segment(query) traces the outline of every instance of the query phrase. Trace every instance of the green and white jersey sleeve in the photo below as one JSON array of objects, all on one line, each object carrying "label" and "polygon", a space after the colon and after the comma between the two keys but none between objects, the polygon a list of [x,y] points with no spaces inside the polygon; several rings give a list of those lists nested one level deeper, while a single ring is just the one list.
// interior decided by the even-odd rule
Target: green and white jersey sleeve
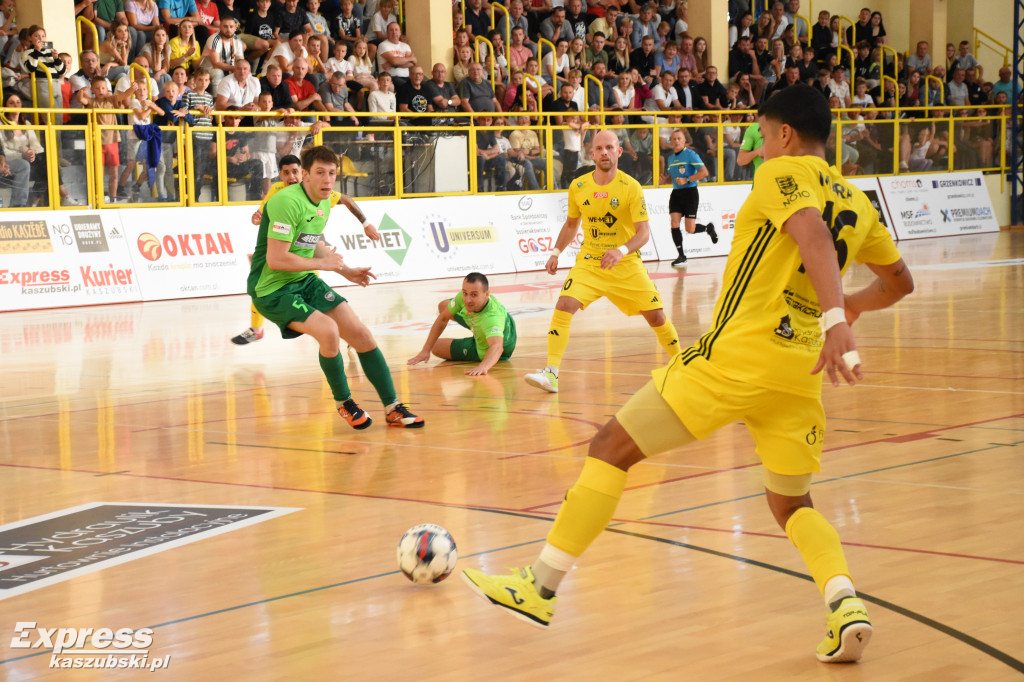
[{"label": "green and white jersey sleeve", "polygon": [[274,194],[268,201],[262,215],[248,283],[249,295],[265,296],[289,283],[300,280],[316,270],[293,272],[273,270],[266,263],[268,240],[289,242],[289,252],[307,258],[312,258],[323,233],[330,211],[330,203],[326,200],[316,203],[309,199],[301,183],[297,183]]}]

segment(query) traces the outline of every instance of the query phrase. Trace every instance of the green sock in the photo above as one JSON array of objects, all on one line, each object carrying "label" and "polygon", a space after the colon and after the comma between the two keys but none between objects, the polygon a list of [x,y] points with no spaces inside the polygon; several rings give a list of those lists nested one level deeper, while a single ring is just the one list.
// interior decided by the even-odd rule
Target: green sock
[{"label": "green sock", "polygon": [[319,363],[331,389],[334,399],[340,403],[352,397],[344,370],[343,357],[340,352],[335,357],[326,357],[319,354]]},{"label": "green sock", "polygon": [[378,346],[372,350],[364,353],[357,353],[359,361],[366,375],[376,390],[384,406],[390,405],[396,401],[396,394],[390,371],[381,351]]}]

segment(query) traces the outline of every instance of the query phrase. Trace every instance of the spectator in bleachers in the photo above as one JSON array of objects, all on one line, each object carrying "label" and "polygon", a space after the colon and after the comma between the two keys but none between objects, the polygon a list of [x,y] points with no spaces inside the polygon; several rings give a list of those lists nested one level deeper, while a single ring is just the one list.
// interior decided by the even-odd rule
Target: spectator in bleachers
[{"label": "spectator in bleachers", "polygon": [[327,63],[330,58],[328,37],[315,34],[307,36],[307,51],[308,55],[307,59],[310,66],[310,71],[307,77],[314,85],[314,87],[319,88],[327,78],[331,72],[327,70]]},{"label": "spectator in bleachers", "polygon": [[814,48],[814,52],[817,58],[819,66],[823,65],[824,56],[829,49],[833,47],[832,42],[833,37],[830,25],[830,13],[826,10],[821,10],[818,15],[818,21],[811,29],[811,35],[810,46]]},{"label": "spectator in bleachers", "polygon": [[865,7],[860,10],[857,22],[847,28],[845,34],[845,44],[852,46],[862,41],[868,41],[870,44],[872,31],[871,24],[871,10]]},{"label": "spectator in bleachers", "polygon": [[570,71],[575,70],[583,71],[585,44],[582,38],[575,37],[570,41],[567,55]]},{"label": "spectator in bleachers", "polygon": [[631,82],[630,74],[626,71],[618,74],[616,84],[612,89],[612,95],[615,101],[615,108],[621,110],[632,110],[634,105],[635,96],[635,92]]},{"label": "spectator in bleachers", "polygon": [[181,22],[187,19],[192,23],[196,40],[203,46],[209,36],[209,31],[203,26],[194,0],[157,0],[161,23],[167,27],[173,39],[178,33]]},{"label": "spectator in bleachers", "polygon": [[695,69],[693,73],[694,78],[700,81],[704,80],[705,72],[708,67],[708,62],[709,56],[707,51],[708,45],[706,39],[698,36],[694,40],[694,51]]},{"label": "spectator in bleachers", "polygon": [[546,162],[543,157],[539,139],[536,131],[530,128],[530,117],[521,114],[516,120],[517,128],[510,133],[509,138],[512,155],[523,168],[523,177],[526,190],[535,190],[540,188],[536,173],[537,169],[544,173],[546,169]]},{"label": "spectator in bleachers", "polygon": [[944,99],[945,84],[943,80],[945,73],[942,66],[935,66],[933,74],[938,80],[934,79],[927,79],[926,94],[921,96],[922,103],[932,107],[941,105]]},{"label": "spectator in bleachers", "polygon": [[490,24],[491,18],[489,4],[485,7],[482,0],[466,0],[466,10],[464,20],[465,27],[471,36],[486,36],[490,29]]},{"label": "spectator in bleachers", "polygon": [[156,0],[125,0],[124,5],[124,15],[129,27],[135,31],[139,44],[143,45],[152,40],[158,27],[160,27],[159,14]]},{"label": "spectator in bleachers", "polygon": [[785,13],[785,4],[780,0],[774,0],[771,7],[772,29],[772,33],[771,37],[772,41],[781,39],[784,31],[790,24],[789,19]]},{"label": "spectator in bleachers", "polygon": [[470,68],[474,61],[473,56],[473,50],[468,46],[462,46],[456,50],[456,61],[453,67],[453,78],[456,86],[460,86],[463,80],[468,76]]},{"label": "spectator in bleachers", "polygon": [[[493,130],[478,130],[476,134],[478,185],[478,189],[483,190],[486,177],[491,177],[493,181],[492,191],[504,191],[507,178],[506,158],[502,155]],[[478,119],[477,123],[481,126],[492,126],[493,118],[489,116],[483,116]]]},{"label": "spectator in bleachers", "polygon": [[655,13],[653,5],[648,1],[642,7],[637,17],[633,22],[633,28],[631,40],[631,44],[636,45],[641,44],[642,39],[646,37],[651,37],[654,41],[656,49],[661,47],[657,33],[658,26],[660,22]]},{"label": "spectator in bleachers", "polygon": [[1005,93],[1008,101],[1012,95],[1013,87],[1013,72],[1010,66],[1003,66],[998,70],[999,80],[993,84],[993,102],[1000,93]]},{"label": "spectator in bleachers", "polygon": [[[502,36],[506,35],[506,25],[510,23],[510,39],[515,42],[513,34],[516,27],[522,30],[523,37],[522,46],[530,50],[534,57],[537,53],[537,45],[529,39],[530,30],[529,22],[525,13],[522,0],[512,0],[508,5],[508,15],[502,12],[495,27]],[[520,67],[524,66],[526,58],[522,58],[519,64]],[[510,54],[510,65],[518,65],[512,60]]]},{"label": "spectator in bleachers", "polygon": [[[353,70],[353,76],[357,82],[363,86],[364,90],[358,91],[361,97],[366,90],[371,92],[377,87],[376,80],[373,76],[373,62],[369,55],[369,46],[365,39],[361,38],[357,40],[353,49],[353,54],[348,57],[348,61],[352,64]],[[361,108],[362,102],[360,98],[357,108]]]},{"label": "spectator in bleachers", "polygon": [[639,47],[630,54],[630,61],[631,67],[636,69],[639,73],[641,77],[649,86],[655,82],[660,72],[655,63],[654,44],[654,40],[652,36],[646,36],[641,42]]},{"label": "spectator in bleachers", "polygon": [[[95,115],[95,123],[101,127],[100,138],[102,153],[102,160],[107,181],[107,189],[104,201],[109,203],[111,195],[116,197],[118,190],[120,156],[118,131],[105,127],[117,125],[117,115],[112,113],[100,113]],[[76,95],[84,108],[119,109],[134,95],[135,87],[117,94],[111,94],[109,84],[105,77],[95,77],[88,88],[81,88]],[[28,179],[28,165],[25,163],[24,194],[22,201],[27,201]],[[21,185],[20,179],[15,188],[16,192],[15,197],[19,196]],[[18,200],[12,197],[12,203]],[[0,166],[0,173],[4,170]]]},{"label": "spectator in bleachers", "polygon": [[800,58],[798,65],[800,72],[800,81],[810,85],[817,75],[818,67],[815,58],[815,52],[813,47],[807,45],[800,48]]},{"label": "spectator in bleachers", "polygon": [[314,35],[328,36],[330,32],[327,20],[320,12],[321,0],[306,0],[306,14],[313,31]]},{"label": "spectator in bleachers", "polygon": [[583,60],[585,72],[591,72],[596,63],[603,63],[607,68],[609,58],[608,53],[605,49],[605,36],[600,33],[596,33],[592,38],[590,45],[585,48]]},{"label": "spectator in bleachers", "polygon": [[854,92],[851,103],[853,107],[866,108],[874,107],[875,103],[872,97],[868,92],[868,81],[861,76],[855,80]]},{"label": "spectator in bleachers", "polygon": [[106,67],[108,75],[112,80],[116,80],[126,73],[131,62],[130,55],[132,51],[128,26],[123,23],[117,23],[107,34],[106,39],[101,44],[99,50],[100,63]]},{"label": "spectator in bleachers", "polygon": [[959,43],[958,52],[955,61],[957,68],[961,68],[969,72],[976,70],[975,76],[980,81],[983,75],[983,67],[974,57],[970,52],[970,45],[968,41],[964,40]]},{"label": "spectator in bleachers", "polygon": [[201,56],[202,48],[198,41],[194,30],[195,26],[191,19],[184,19],[176,25],[177,35],[171,38],[170,43],[171,56],[170,67],[172,71],[179,66],[189,70],[198,65]]},{"label": "spectator in bleachers", "polygon": [[588,34],[591,38],[598,32],[601,32],[605,37],[608,44],[614,45],[621,34],[618,27],[617,22],[620,10],[616,5],[610,5],[605,9],[604,16],[596,16],[590,23],[587,30]]},{"label": "spectator in bleachers", "polygon": [[[346,113],[354,115],[355,111],[349,101],[349,89],[347,85],[345,73],[340,71],[334,71],[331,75],[320,87],[318,91],[325,110],[336,114],[328,119],[332,125],[360,125],[357,117],[353,115],[345,116]],[[415,106],[418,98],[414,97],[406,103],[399,103],[399,109],[403,106]],[[424,125],[426,121],[416,120],[415,125]]]},{"label": "spectator in bleachers", "polygon": [[670,40],[670,30],[671,28],[668,22],[663,21],[658,24],[656,32],[655,42],[659,47],[659,52],[664,49],[664,47]]},{"label": "spectator in bleachers", "polygon": [[341,40],[334,42],[333,55],[326,63],[326,68],[327,72],[332,74],[337,71],[343,72],[347,79],[353,77],[353,68],[351,63],[347,59],[349,47],[347,43]]},{"label": "spectator in bleachers", "polygon": [[305,32],[297,31],[289,34],[280,34],[287,39],[279,43],[265,62],[263,72],[265,76],[270,64],[276,63],[284,74],[291,75],[294,62],[298,59],[304,59],[309,55],[305,46]]},{"label": "spectator in bleachers", "polygon": [[243,18],[252,12],[255,4],[252,0],[243,0],[245,7],[236,7],[236,0],[215,0],[218,5],[218,9],[221,20],[229,16],[235,18],[237,29],[240,32],[243,25]]},{"label": "spectator in bleachers", "polygon": [[260,80],[261,93],[271,94],[272,102],[271,110],[278,110],[290,115],[294,110],[294,105],[289,88],[284,81],[283,72],[280,66],[276,62],[268,65],[266,73]]},{"label": "spectator in bleachers", "polygon": [[956,46],[951,42],[946,44],[945,67],[945,71],[948,75],[947,80],[951,79],[956,67],[957,55]]},{"label": "spectator in bleachers", "polygon": [[800,4],[799,0],[787,0],[785,15],[789,24],[794,27],[794,37],[800,44],[805,45],[809,42],[808,27],[806,22],[803,18],[799,16]]},{"label": "spectator in bleachers", "polygon": [[211,79],[211,86],[215,91],[223,78],[232,72],[237,61],[245,61],[245,47],[242,41],[235,36],[236,21],[232,16],[219,21],[217,32],[211,35],[205,44],[200,65],[210,73]]},{"label": "spectator in bleachers", "polygon": [[748,11],[743,13],[729,28],[729,43],[730,49],[734,47],[739,37],[744,35],[750,37],[752,43],[754,39],[756,30],[753,25],[754,21],[752,13]]},{"label": "spectator in bleachers", "polygon": [[688,2],[681,2],[677,5],[675,14],[673,18],[669,19],[671,22],[674,18],[672,33],[673,39],[677,40],[683,35],[687,33],[689,29]]},{"label": "spectator in bleachers", "polygon": [[[11,207],[36,206],[47,203],[47,172],[44,147],[40,143],[36,131],[11,128],[5,126],[0,127],[0,156],[7,160],[11,176],[10,186],[16,189],[17,199],[12,192]],[[3,105],[8,110],[5,115],[7,122],[10,126],[28,125],[31,121],[23,120],[21,111],[22,103],[20,95],[14,91],[5,94]],[[21,198],[22,190],[21,184],[25,185],[25,197]],[[24,162],[24,167],[19,161]]]},{"label": "spectator in bleachers", "polygon": [[665,43],[662,51],[656,53],[655,60],[655,64],[660,73],[670,72],[674,75],[681,65],[678,53],[678,47],[676,43],[670,41]]},{"label": "spectator in bleachers", "polygon": [[840,101],[843,107],[850,107],[851,103],[851,95],[849,82],[846,79],[846,68],[841,64],[832,69],[830,87],[832,96],[837,97]]},{"label": "spectator in bleachers", "polygon": [[629,41],[629,45],[631,50],[635,49],[640,46],[632,44],[633,21],[630,15],[622,14],[618,22],[617,32],[619,36],[625,37]]},{"label": "spectator in bleachers", "polygon": [[[522,97],[522,89],[524,86],[523,72],[518,69],[513,69],[508,86],[501,99],[502,106],[502,110],[507,111],[511,111],[513,106],[519,105],[521,109]],[[536,100],[532,92],[527,89],[527,106],[536,109]]]},{"label": "spectator in bleachers", "polygon": [[313,29],[305,10],[299,6],[299,0],[284,0],[284,3],[276,3],[276,12],[280,35],[286,35],[290,36],[296,33],[313,34]]},{"label": "spectator in bleachers", "polygon": [[519,25],[511,30],[511,44],[508,51],[508,60],[510,68],[514,68],[523,69],[528,59],[534,56],[534,52],[525,44],[525,32]]},{"label": "spectator in bleachers", "polygon": [[953,78],[947,83],[946,90],[946,101],[947,105],[958,107],[964,107],[968,102],[968,88],[965,82],[966,76],[966,72],[963,68],[955,67]]},{"label": "spectator in bleachers", "polygon": [[165,82],[170,80],[170,65],[171,55],[168,32],[161,26],[153,33],[152,38],[143,48],[141,54],[147,57],[150,66],[151,76],[161,85]]},{"label": "spectator in bleachers", "polygon": [[[368,111],[376,113],[394,114],[397,109],[397,102],[394,90],[393,81],[391,77],[386,71],[378,75],[377,84],[377,89],[370,93],[368,107]],[[394,116],[373,116],[370,120],[375,123],[384,123],[392,121]]]},{"label": "spectator in bleachers", "polygon": [[[17,23],[16,7],[13,0],[0,0],[0,55],[4,54],[12,42],[12,35],[15,43],[18,32]],[[80,14],[78,8],[80,4],[87,5],[89,13],[94,17],[94,6],[90,0],[83,3],[76,4],[76,14]]]},{"label": "spectator in bleachers", "polygon": [[752,85],[750,74],[740,74],[736,79],[736,84],[738,91],[736,104],[736,108],[745,109],[756,109],[758,105],[759,99],[755,94]]},{"label": "spectator in bleachers", "polygon": [[867,40],[873,46],[887,43],[886,32],[884,26],[882,14],[877,11],[871,13],[870,22],[870,34]]},{"label": "spectator in bleachers", "polygon": [[628,39],[623,36],[619,36],[614,43],[614,48],[609,56],[608,65],[609,75],[614,74],[617,76],[621,74],[627,74],[631,68]]},{"label": "spectator in bleachers", "polygon": [[188,83],[190,79],[188,71],[183,66],[177,66],[171,70],[171,79],[176,85],[181,96],[192,89]]},{"label": "spectator in bleachers", "polygon": [[[61,89],[56,86],[56,80],[66,73],[66,66],[56,50],[51,47],[46,50],[46,32],[42,27],[34,25],[29,28],[31,44],[31,48],[23,53],[23,68],[25,73],[37,75],[35,86],[37,106],[43,108],[62,108],[63,104]],[[54,87],[52,92],[46,74],[49,74],[54,81]]]},{"label": "spectator in bleachers", "polygon": [[799,68],[794,64],[784,68],[783,78],[776,82],[767,93],[766,99],[771,97],[776,93],[786,88],[800,83],[799,74]]},{"label": "spectator in bleachers", "polygon": [[877,84],[880,79],[880,73],[877,61],[872,60],[871,51],[871,45],[866,41],[860,41],[856,46],[855,52],[856,56],[854,62],[852,75],[855,82],[857,78],[873,81],[873,85],[869,85],[869,89]]},{"label": "spectator in bleachers", "polygon": [[591,87],[584,89],[589,91],[586,93],[588,110],[603,109],[613,109],[618,107],[612,92],[614,86],[612,81],[607,81],[607,66],[602,62],[596,62],[590,75],[602,82],[600,87],[590,81]]},{"label": "spectator in bleachers", "polygon": [[[549,109],[552,113],[574,112],[581,111],[578,105],[573,99],[575,89],[571,83],[565,82],[559,87],[559,96],[551,105]],[[554,116],[553,121],[555,125],[565,125],[565,118],[561,116]]]},{"label": "spectator in bleachers", "polygon": [[734,47],[730,51],[728,59],[728,72],[730,79],[734,79],[739,73],[748,74],[755,74],[760,75],[755,58],[754,50],[749,36],[741,36],[737,41]]},{"label": "spectator in bleachers", "polygon": [[306,59],[300,58],[293,63],[293,70],[291,75],[285,82],[289,90],[295,110],[300,112],[309,110],[326,111],[313,83],[306,78],[308,71],[308,63]]},{"label": "spectator in bleachers", "polygon": [[[542,101],[547,101],[553,96],[554,88],[547,82],[547,78],[540,78],[538,59],[534,57],[528,60],[526,66],[524,74],[524,85],[533,93],[534,97],[540,97]],[[541,84],[541,90],[539,94],[537,91],[537,86],[534,79],[539,80]],[[525,75],[533,76],[533,78],[526,78]],[[566,78],[569,72],[566,71]]]},{"label": "spectator in bleachers", "polygon": [[361,23],[361,18],[354,13],[354,4],[353,0],[341,0],[341,11],[334,21],[335,28],[334,33],[335,39],[342,41],[349,45],[349,52],[354,53],[355,43],[362,38]]},{"label": "spectator in bleachers", "polygon": [[[99,40],[104,41],[109,33],[117,24],[122,23],[129,27],[131,41],[130,41],[133,51],[129,56],[128,61],[131,62],[140,47],[140,37],[136,29],[131,28],[126,17],[124,4],[122,0],[95,0],[94,5],[95,16],[92,20],[96,27]],[[146,39],[143,34],[142,40]]]},{"label": "spectator in bleachers", "polygon": [[221,80],[216,90],[215,109],[220,111],[232,106],[241,111],[254,111],[258,109],[257,98],[262,90],[261,82],[251,74],[251,68],[248,61],[239,58],[233,65],[232,75]]},{"label": "spectator in bleachers", "polygon": [[[388,30],[388,26],[392,23],[397,21],[397,16],[393,13],[394,5],[394,0],[381,0],[376,10],[371,17],[367,34],[367,38],[370,44],[378,45],[382,42],[387,39]],[[479,3],[480,0],[475,0]]]},{"label": "spectator in bleachers", "polygon": [[490,84],[484,78],[483,66],[478,62],[473,62],[469,68],[468,76],[460,83],[461,110],[468,112],[476,112],[485,111],[489,112],[500,111],[501,107]]},{"label": "spectator in bleachers", "polygon": [[[715,128],[708,126],[701,126],[696,128],[690,129],[692,141],[691,146],[705,164],[709,173],[708,182],[714,182],[717,178],[717,160],[718,156],[717,137],[717,132]],[[694,123],[700,124],[712,121],[712,117],[698,112],[692,119]]]},{"label": "spectator in bleachers", "polygon": [[566,5],[566,13],[565,22],[574,36],[586,40],[588,34],[587,30],[590,22],[590,18],[583,9],[581,0],[567,0]]},{"label": "spectator in bleachers", "polygon": [[916,71],[922,75],[930,74],[932,65],[931,58],[929,54],[929,45],[927,41],[919,41],[915,53],[907,58],[905,64],[908,69]]},{"label": "spectator in bleachers", "polygon": [[156,171],[157,201],[175,200],[177,193],[176,182],[171,171],[172,163],[177,155],[177,142],[176,135],[183,133],[185,123],[192,125],[195,121],[185,107],[181,94],[176,83],[168,79],[161,85],[161,96],[154,103],[165,113],[153,117],[153,122],[162,127],[177,127],[175,133],[165,132],[162,138],[162,150],[161,161]]},{"label": "spectator in bleachers", "polygon": [[[678,111],[682,109],[677,91],[673,88],[676,79],[675,72],[665,71],[660,74],[659,82],[651,90],[651,95],[644,103],[644,108],[649,111],[656,112],[667,112]],[[643,117],[646,122],[653,122],[657,119],[653,117]]]},{"label": "spectator in bleachers", "polygon": [[447,81],[447,69],[445,65],[439,62],[432,67],[432,78],[428,81],[424,81],[424,86],[427,96],[431,103],[435,112],[453,113],[459,111],[461,107],[461,99],[455,90],[454,84]]},{"label": "spectator in bleachers", "polygon": [[698,90],[702,100],[703,109],[721,110],[727,106],[726,92],[725,88],[717,79],[718,72],[716,66],[708,66],[706,70],[703,82],[699,85]]},{"label": "spectator in bleachers", "polygon": [[571,27],[565,22],[566,14],[564,7],[556,7],[549,16],[540,23],[539,34],[549,41],[556,42],[562,38],[570,42],[574,36]]},{"label": "spectator in bleachers", "polygon": [[773,38],[775,30],[772,14],[767,11],[762,11],[758,17],[753,29],[755,40],[758,38],[764,38],[770,42]]},{"label": "spectator in bleachers", "polygon": [[[424,88],[424,70],[418,65],[410,68],[409,80],[396,90],[396,101],[398,112],[426,113],[433,109],[427,92]],[[430,119],[425,118],[403,119],[403,123],[411,125],[429,125]]]},{"label": "spectator in bleachers", "polygon": [[211,35],[219,30],[220,22],[219,7],[211,0],[195,0],[199,21],[202,26],[206,27]]},{"label": "spectator in bleachers", "polygon": [[417,59],[409,45],[401,40],[401,26],[396,22],[391,22],[387,28],[387,38],[379,44],[377,53],[378,71],[387,71],[391,76],[396,86],[402,85],[408,80],[409,68],[417,64]]},{"label": "spectator in bleachers", "polygon": [[697,83],[692,79],[692,71],[682,66],[678,71],[676,81],[673,86],[676,93],[680,109],[685,112],[690,112],[700,109],[703,103],[700,95],[698,91]]},{"label": "spectator in bleachers", "polygon": [[[96,52],[92,50],[86,50],[80,54],[79,59],[80,69],[69,77],[73,98],[70,106],[75,107],[81,107],[81,102],[74,96],[83,88],[89,89],[92,79],[100,77],[105,77],[108,69],[100,66],[99,58]],[[108,82],[108,92],[110,90]]]}]

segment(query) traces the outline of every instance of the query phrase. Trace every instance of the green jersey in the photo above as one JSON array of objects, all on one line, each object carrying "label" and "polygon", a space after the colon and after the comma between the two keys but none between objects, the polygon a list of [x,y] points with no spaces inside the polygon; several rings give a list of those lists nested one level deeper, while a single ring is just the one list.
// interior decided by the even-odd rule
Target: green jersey
[{"label": "green jersey", "polygon": [[[748,126],[744,133],[740,148],[741,150],[754,151],[760,148],[763,144],[763,137],[760,133],[758,122]],[[753,158],[753,169],[755,173],[764,160],[760,155]]]},{"label": "green jersey", "polygon": [[248,295],[259,297],[265,296],[292,282],[298,281],[317,271],[312,270],[297,272],[272,270],[266,263],[268,239],[289,242],[289,252],[311,259],[325,227],[330,211],[330,200],[325,200],[315,203],[308,197],[300,182],[276,192],[268,201],[261,219],[247,287]]},{"label": "green jersey", "polygon": [[508,348],[514,347],[516,339],[516,332],[514,322],[502,304],[493,296],[489,296],[488,302],[481,311],[474,313],[467,310],[464,303],[461,290],[448,304],[448,309],[459,324],[471,330],[478,354],[481,359],[485,356],[488,348],[488,337],[503,337],[503,347]]}]

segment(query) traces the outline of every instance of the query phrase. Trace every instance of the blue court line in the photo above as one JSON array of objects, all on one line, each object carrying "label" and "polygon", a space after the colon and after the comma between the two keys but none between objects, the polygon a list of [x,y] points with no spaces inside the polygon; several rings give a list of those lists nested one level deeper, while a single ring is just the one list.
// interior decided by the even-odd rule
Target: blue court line
[{"label": "blue court line", "polygon": [[[869,470],[847,475],[834,477],[812,482],[812,486],[853,478],[876,473],[929,463],[1009,446],[1016,446],[1024,441],[1020,441],[1006,445],[998,445],[942,456]],[[764,493],[760,492],[755,494],[710,503],[639,518],[638,520],[644,521],[706,508],[734,502],[762,497]]]}]

